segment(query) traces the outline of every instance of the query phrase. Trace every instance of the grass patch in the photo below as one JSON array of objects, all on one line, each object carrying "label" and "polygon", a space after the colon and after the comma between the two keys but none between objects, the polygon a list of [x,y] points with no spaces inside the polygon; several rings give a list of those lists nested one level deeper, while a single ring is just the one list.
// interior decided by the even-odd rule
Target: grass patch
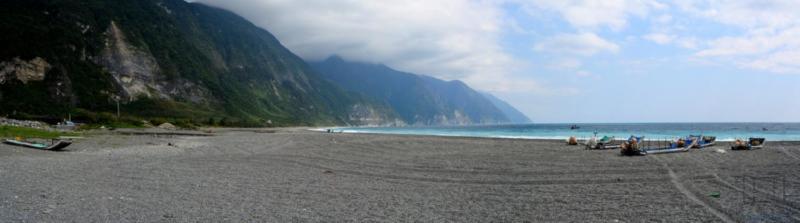
[{"label": "grass patch", "polygon": [[8,138],[9,137],[37,138],[56,138],[60,136],[77,136],[77,133],[70,133],[51,131],[37,129],[24,127],[4,126],[0,126],[0,137]]}]

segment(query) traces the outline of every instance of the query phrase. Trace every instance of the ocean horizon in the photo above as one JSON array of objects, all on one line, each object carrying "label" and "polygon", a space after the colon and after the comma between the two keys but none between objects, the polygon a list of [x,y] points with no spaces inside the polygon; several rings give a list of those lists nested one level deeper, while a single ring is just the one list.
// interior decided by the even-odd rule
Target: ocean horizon
[{"label": "ocean horizon", "polygon": [[[685,123],[546,123],[524,124],[475,125],[465,126],[436,126],[414,127],[337,127],[318,129],[324,131],[328,128],[338,132],[353,133],[393,134],[443,136],[496,138],[535,139],[566,139],[571,136],[579,138],[588,138],[596,134],[598,136],[612,136],[622,140],[632,135],[645,136],[645,140],[662,140],[695,135],[716,136],[718,141],[732,141],[738,138],[743,139],[751,137],[762,137],[770,141],[800,141],[800,123],[788,122],[743,122],[739,123],[731,122],[719,122],[695,123],[687,122]],[[573,129],[573,125],[578,128]]]}]

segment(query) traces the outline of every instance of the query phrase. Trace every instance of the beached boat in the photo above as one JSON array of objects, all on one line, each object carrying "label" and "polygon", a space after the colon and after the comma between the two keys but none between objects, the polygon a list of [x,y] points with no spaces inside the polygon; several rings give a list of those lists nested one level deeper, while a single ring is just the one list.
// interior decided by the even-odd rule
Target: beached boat
[{"label": "beached boat", "polygon": [[749,138],[747,142],[746,142],[741,139],[736,139],[732,145],[731,148],[733,150],[745,150],[760,149],[764,147],[765,142],[765,138]]},{"label": "beached boat", "polygon": [[620,145],[620,150],[622,155],[646,155],[646,153],[644,153],[640,144],[644,138],[644,136],[637,137],[635,136],[630,136],[627,140]]},{"label": "beached boat", "polygon": [[614,137],[604,136],[598,140],[597,136],[593,136],[585,142],[586,148],[587,149],[613,149],[620,148],[620,145],[612,145],[613,142],[615,138]]},{"label": "beached boat", "polygon": [[697,140],[697,143],[691,148],[703,148],[713,146],[716,144],[716,137],[714,136],[693,135],[692,135],[686,138],[690,138],[693,140]]},{"label": "beached boat", "polygon": [[689,151],[689,149],[695,146],[700,141],[693,139],[685,139],[681,138],[676,141],[642,141],[644,137],[639,137],[631,136],[621,147],[621,153],[624,155],[642,155],[666,153],[683,152]]},{"label": "beached boat", "polygon": [[688,142],[683,146],[679,146],[679,144],[675,143],[668,143],[670,144],[664,146],[648,147],[645,148],[641,151],[645,154],[642,155],[653,154],[665,153],[684,152],[689,151],[692,147],[696,145],[696,140],[691,141],[693,142]]},{"label": "beached boat", "polygon": [[5,139],[3,143],[11,145],[19,146],[37,149],[55,151],[62,150],[73,143],[71,141],[61,140],[54,140],[51,144],[47,144],[34,142],[28,142],[19,140],[15,140]]}]

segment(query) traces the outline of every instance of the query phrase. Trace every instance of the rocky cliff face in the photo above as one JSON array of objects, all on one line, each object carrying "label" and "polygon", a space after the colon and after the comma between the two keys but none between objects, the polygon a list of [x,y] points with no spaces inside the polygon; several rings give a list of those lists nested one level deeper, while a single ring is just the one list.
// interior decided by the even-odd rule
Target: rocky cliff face
[{"label": "rocky cliff face", "polygon": [[104,47],[95,61],[109,72],[119,89],[116,95],[130,102],[140,97],[149,98],[155,98],[168,100],[181,99],[187,100],[196,103],[206,103],[214,99],[207,88],[203,87],[182,78],[176,78],[169,80],[164,76],[156,60],[147,49],[140,49],[130,44],[122,31],[113,20],[104,34],[106,38],[104,42]]},{"label": "rocky cliff face", "polygon": [[170,98],[166,95],[162,81],[159,77],[160,69],[154,57],[148,52],[142,49],[138,49],[130,45],[127,41],[125,36],[113,20],[106,33],[107,38],[104,44],[105,45],[96,62],[106,68],[119,86],[123,97],[130,100],[140,96],[151,97]]},{"label": "rocky cliff face", "polygon": [[121,97],[121,109],[124,114],[140,117],[166,117],[193,120],[226,119],[254,125],[329,125],[394,123],[394,112],[383,103],[369,100],[361,95],[348,92],[321,77],[302,60],[280,44],[274,36],[231,12],[181,0],[146,0],[126,1],[104,0],[67,1],[53,0],[33,0],[29,1],[0,1],[0,14],[5,22],[0,22],[0,79],[0,115],[20,112],[34,115],[59,116],[77,111],[108,112],[116,110],[115,100]]},{"label": "rocky cliff face", "polygon": [[31,81],[40,81],[44,80],[46,73],[51,69],[51,65],[46,61],[40,57],[36,57],[28,61],[21,60],[18,56],[9,61],[0,62],[0,84],[2,84],[9,80],[15,79],[21,81],[24,85]]},{"label": "rocky cliff face", "polygon": [[356,104],[352,106],[349,116],[348,125],[369,126],[406,126],[407,124],[403,120],[395,118],[386,117],[386,111],[381,111],[377,109],[373,106],[365,104]]}]

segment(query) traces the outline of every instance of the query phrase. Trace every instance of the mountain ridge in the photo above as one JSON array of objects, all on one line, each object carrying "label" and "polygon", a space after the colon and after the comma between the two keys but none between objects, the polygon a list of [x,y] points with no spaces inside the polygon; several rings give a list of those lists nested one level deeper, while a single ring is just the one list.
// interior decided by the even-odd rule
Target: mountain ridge
[{"label": "mountain ridge", "polygon": [[13,115],[23,114],[36,117],[63,117],[75,113],[74,117],[98,121],[109,120],[117,102],[121,103],[123,115],[141,118],[156,118],[161,117],[199,122],[237,122],[243,125],[357,125],[395,123],[394,113],[383,104],[345,90],[316,74],[304,61],[287,49],[271,34],[232,12],[196,3],[188,3],[181,0],[152,0],[130,1],[97,0],[79,1],[33,0],[0,2],[0,13],[6,16],[0,23],[0,31],[7,34],[0,37],[0,87],[0,114]]},{"label": "mountain ridge", "polygon": [[429,76],[399,71],[382,64],[377,64],[346,61],[338,55],[333,55],[322,61],[308,61],[320,74],[346,89],[373,97],[390,105],[403,120],[410,125],[462,125],[511,123],[511,121],[506,115],[481,93],[474,90],[460,80],[445,81]]},{"label": "mountain ridge", "polygon": [[482,92],[483,95],[490,101],[499,109],[509,118],[510,123],[517,124],[527,124],[532,122],[529,117],[528,117],[507,102],[487,92]]}]

